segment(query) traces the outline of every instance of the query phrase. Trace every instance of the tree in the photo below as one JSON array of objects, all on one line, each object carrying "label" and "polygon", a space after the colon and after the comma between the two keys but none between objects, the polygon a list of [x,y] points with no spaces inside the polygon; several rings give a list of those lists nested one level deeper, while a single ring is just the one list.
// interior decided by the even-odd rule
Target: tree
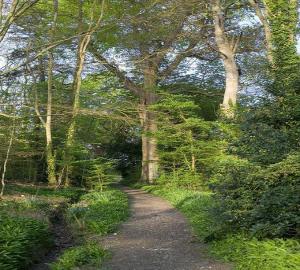
[{"label": "tree", "polygon": [[273,53],[272,36],[271,30],[268,18],[268,10],[266,6],[264,5],[265,1],[253,0],[248,0],[250,5],[254,10],[262,25],[264,30],[265,38],[265,43],[267,51],[267,56],[268,60],[271,65],[274,65]]},{"label": "tree", "polygon": [[240,36],[230,36],[225,32],[227,31],[225,27],[226,21],[226,13],[227,15],[226,7],[222,6],[221,1],[219,0],[213,0],[212,3],[212,9],[214,21],[215,33],[215,38],[218,49],[224,64],[225,70],[225,76],[226,80],[225,87],[224,100],[223,98],[222,108],[226,116],[231,116],[230,108],[236,105],[238,89],[239,87],[239,72],[235,57],[238,47],[240,39]]},{"label": "tree", "polygon": [[[157,142],[155,137],[151,135],[157,131],[157,124],[155,118],[155,113],[151,111],[150,107],[158,101],[157,90],[176,69],[185,58],[194,55],[194,49],[198,43],[201,35],[196,38],[192,30],[194,22],[193,16],[199,16],[200,7],[205,7],[205,3],[197,1],[179,1],[150,1],[142,2],[134,1],[134,5],[125,3],[123,7],[121,3],[117,2],[118,7],[115,15],[108,19],[108,24],[112,22],[114,17],[116,17],[116,23],[106,29],[117,29],[111,35],[119,35],[118,41],[106,32],[107,39],[99,36],[91,43],[90,50],[94,57],[110,71],[117,75],[127,88],[139,98],[139,105],[138,112],[142,130],[142,180],[151,183],[158,177],[159,171],[159,159],[157,151]],[[110,60],[111,54],[105,54],[105,46],[112,47],[126,55],[127,60],[131,62],[131,67],[132,71],[130,75],[125,71],[121,70],[117,63]],[[122,14],[127,14],[125,16],[118,14],[120,4],[124,10]],[[204,21],[206,17],[202,17],[200,21]],[[174,60],[169,56],[174,54]]]},{"label": "tree", "polygon": [[81,79],[87,48],[90,42],[92,34],[99,28],[103,15],[104,9],[104,5],[105,1],[103,0],[101,2],[100,8],[98,8],[99,4],[99,0],[94,0],[90,7],[90,15],[88,29],[85,34],[82,35],[84,23],[83,19],[83,6],[84,2],[81,0],[79,0],[78,15],[78,44],[76,66],[73,79],[73,95],[72,116],[70,124],[67,133],[66,143],[64,157],[64,164],[61,173],[59,184],[61,184],[61,178],[65,173],[65,186],[70,184],[69,180],[70,168],[71,150],[74,140],[76,120],[80,106],[80,97]]},{"label": "tree", "polygon": [[0,3],[0,43],[3,41],[7,33],[12,25],[20,18],[24,15],[24,13],[34,6],[35,4],[39,2],[39,0],[29,0],[21,1],[15,0],[9,1],[5,0],[1,0]]},{"label": "tree", "polygon": [[[30,72],[33,79],[34,86],[35,92],[35,111],[45,130],[46,142],[46,156],[47,166],[48,184],[52,186],[56,185],[57,181],[56,176],[56,158],[53,152],[52,131],[52,108],[53,104],[52,99],[53,93],[53,74],[54,58],[52,49],[50,49],[47,54],[48,56],[48,67],[47,90],[47,96],[46,117],[46,121],[42,116],[39,107],[38,103],[37,84],[38,83],[28,63],[27,66]],[[54,41],[55,35],[58,16],[58,0],[53,0],[53,21],[49,33],[49,37],[50,43]],[[41,79],[44,80],[43,75],[39,75]],[[39,64],[42,65],[42,63]]]}]

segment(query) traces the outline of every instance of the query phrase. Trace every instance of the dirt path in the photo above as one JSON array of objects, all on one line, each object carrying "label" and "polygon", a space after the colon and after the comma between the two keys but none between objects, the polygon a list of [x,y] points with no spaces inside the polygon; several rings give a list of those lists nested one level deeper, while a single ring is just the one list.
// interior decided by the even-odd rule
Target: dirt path
[{"label": "dirt path", "polygon": [[112,259],[105,264],[103,269],[108,270],[204,270],[208,269],[213,270],[229,270],[231,267],[214,262],[205,256],[204,247],[197,243],[192,235],[191,230],[185,218],[167,202],[159,198],[139,190],[123,189],[129,196],[131,207],[131,218],[125,223],[122,226],[119,233],[105,238],[103,245],[108,249],[112,251]]}]

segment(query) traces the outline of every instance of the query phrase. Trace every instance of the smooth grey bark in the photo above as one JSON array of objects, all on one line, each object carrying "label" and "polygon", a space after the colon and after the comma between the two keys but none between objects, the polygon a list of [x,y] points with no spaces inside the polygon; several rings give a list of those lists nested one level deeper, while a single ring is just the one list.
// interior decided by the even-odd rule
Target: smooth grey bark
[{"label": "smooth grey bark", "polygon": [[222,8],[220,0],[213,0],[212,3],[212,8],[214,20],[215,36],[216,43],[220,54],[224,64],[226,81],[225,84],[225,91],[222,105],[222,109],[225,115],[229,116],[233,113],[230,112],[231,107],[235,106],[237,101],[237,96],[239,84],[239,73],[237,64],[235,58],[235,56],[239,41],[239,38],[229,38],[226,33],[224,24],[225,20],[224,10]]}]

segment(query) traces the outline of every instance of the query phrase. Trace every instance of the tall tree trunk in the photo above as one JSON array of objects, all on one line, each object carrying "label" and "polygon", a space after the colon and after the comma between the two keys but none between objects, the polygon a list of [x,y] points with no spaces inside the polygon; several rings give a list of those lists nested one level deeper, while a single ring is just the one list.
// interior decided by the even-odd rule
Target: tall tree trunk
[{"label": "tall tree trunk", "polygon": [[215,33],[215,38],[218,49],[224,64],[226,81],[225,86],[225,90],[223,102],[221,107],[226,116],[232,116],[231,108],[236,105],[238,89],[239,85],[239,73],[235,58],[235,54],[239,42],[239,38],[233,38],[229,39],[226,34],[224,25],[225,21],[224,12],[222,8],[220,0],[214,0],[212,7],[214,19]]},{"label": "tall tree trunk", "polygon": [[[52,139],[52,103],[53,97],[52,99],[53,89],[53,76],[54,58],[51,49],[48,53],[48,74],[47,97],[47,111],[46,120],[44,125],[46,134],[46,156],[47,164],[48,184],[52,186],[57,185],[56,172],[56,160],[55,156],[53,152]],[[52,26],[50,30],[50,37],[51,43],[54,39],[56,28],[58,13],[58,0],[53,0],[53,9],[54,13],[53,22]]]},{"label": "tall tree trunk", "polygon": [[[47,113],[45,125],[46,137],[46,154],[47,166],[48,180],[48,184],[52,186],[56,185],[57,182],[56,177],[56,158],[53,152],[52,139],[52,102],[53,80],[53,56],[51,51],[49,51],[48,56],[48,77],[47,106]],[[55,0],[56,4],[57,4],[57,0]]]},{"label": "tall tree trunk", "polygon": [[144,90],[141,94],[140,99],[140,117],[143,130],[142,139],[142,169],[141,180],[148,183],[153,183],[158,176],[159,163],[159,159],[157,151],[157,139],[155,138],[155,134],[157,131],[157,125],[155,121],[155,113],[150,110],[149,106],[153,105],[157,100],[157,96],[155,92],[155,89],[157,85],[157,74],[155,66],[151,63],[147,63],[144,69]]},{"label": "tall tree trunk", "polygon": [[65,178],[64,185],[69,187],[70,183],[71,166],[72,154],[72,147],[74,143],[74,139],[76,126],[76,120],[80,107],[80,93],[82,78],[81,79],[87,48],[91,40],[92,34],[97,30],[99,26],[103,16],[104,6],[105,1],[103,0],[102,1],[99,17],[94,25],[93,22],[96,9],[98,2],[96,1],[93,2],[93,8],[91,11],[90,25],[87,32],[83,36],[83,0],[79,0],[78,32],[79,37],[78,40],[78,45],[76,66],[74,74],[73,89],[73,101],[72,116],[70,125],[67,132],[67,136],[64,157],[64,165],[61,173],[60,180],[64,172]]},{"label": "tall tree trunk", "polygon": [[262,3],[263,7],[260,6],[259,1],[255,0],[248,0],[250,4],[254,10],[262,25],[264,30],[265,36],[265,41],[267,52],[267,58],[272,67],[274,64],[273,54],[272,37],[271,29],[267,17],[268,19],[268,12],[266,7],[264,3]]},{"label": "tall tree trunk", "polygon": [[231,109],[229,108],[236,105],[237,97],[239,82],[239,73],[237,65],[235,61],[234,55],[232,53],[228,52],[224,58],[223,56],[223,60],[225,71],[225,75],[226,79],[225,86],[225,91],[222,106],[225,111]]},{"label": "tall tree trunk", "polygon": [[[36,114],[43,126],[45,130],[46,144],[46,150],[45,148],[46,156],[47,170],[48,184],[52,186],[57,184],[56,175],[56,158],[53,153],[52,138],[52,103],[53,81],[53,77],[54,59],[52,50],[48,50],[48,64],[47,99],[46,116],[45,120],[40,113],[38,101],[37,82],[36,78],[28,63],[27,67],[33,79],[35,96],[35,108]],[[52,25],[49,32],[50,41],[53,42],[55,37],[58,13],[58,0],[53,0],[53,12],[54,12]],[[39,58],[39,80],[44,82],[45,78],[43,63],[41,58]]]}]

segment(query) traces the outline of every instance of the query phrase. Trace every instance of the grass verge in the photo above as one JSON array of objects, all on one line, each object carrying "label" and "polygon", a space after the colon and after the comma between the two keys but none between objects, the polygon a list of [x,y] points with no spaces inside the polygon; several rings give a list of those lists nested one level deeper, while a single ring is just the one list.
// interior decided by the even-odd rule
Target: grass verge
[{"label": "grass verge", "polygon": [[55,263],[51,264],[51,270],[57,270],[80,269],[80,267],[100,267],[104,259],[109,258],[109,253],[100,246],[99,242],[97,242],[97,237],[111,233],[117,230],[118,225],[128,217],[129,209],[127,196],[121,191],[112,189],[101,192],[93,191],[82,196],[79,201],[70,207],[67,212],[68,221],[72,224],[75,234],[81,238],[81,244],[66,250],[58,259]]},{"label": "grass verge", "polygon": [[[236,270],[289,270],[300,269],[300,245],[298,240],[270,239],[260,240],[241,234],[236,234],[232,235],[222,235],[220,240],[208,241],[209,250],[212,255],[227,262],[233,262]],[[210,236],[218,233],[221,226],[218,222],[216,218],[212,216],[210,210],[214,203],[211,194],[207,192],[200,192],[155,186],[144,186],[142,189],[164,198],[169,201],[182,212],[183,212],[190,222],[195,233],[201,240],[210,240]]]},{"label": "grass verge", "polygon": [[69,208],[68,213],[69,220],[74,224],[77,230],[88,233],[93,233],[99,235],[104,235],[108,233],[114,232],[119,224],[127,218],[128,214],[128,200],[126,195],[122,192],[118,190],[108,190],[101,192],[91,192],[87,194],[83,195],[78,203],[74,204]]}]

